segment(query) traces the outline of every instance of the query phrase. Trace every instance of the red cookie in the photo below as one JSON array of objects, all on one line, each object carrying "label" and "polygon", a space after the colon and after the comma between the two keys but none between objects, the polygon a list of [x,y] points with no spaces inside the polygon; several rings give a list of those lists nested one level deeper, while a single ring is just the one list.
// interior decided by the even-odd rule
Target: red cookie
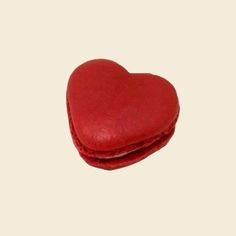
[{"label": "red cookie", "polygon": [[93,166],[109,170],[115,169],[130,165],[143,159],[167,144],[174,132],[179,112],[179,106],[177,94],[173,86],[166,80],[159,76],[146,73],[130,73],[120,65],[112,61],[103,59],[95,59],[87,62],[79,66],[72,74],[69,80],[67,90],[67,106],[70,128],[74,144],[82,157],[87,163]]}]

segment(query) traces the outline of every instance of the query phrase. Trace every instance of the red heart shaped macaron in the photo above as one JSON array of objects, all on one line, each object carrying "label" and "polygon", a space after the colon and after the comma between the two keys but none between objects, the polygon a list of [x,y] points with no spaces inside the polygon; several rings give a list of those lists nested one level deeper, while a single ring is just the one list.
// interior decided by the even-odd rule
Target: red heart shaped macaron
[{"label": "red heart shaped macaron", "polygon": [[103,59],[95,59],[87,62],[79,66],[72,74],[69,80],[67,90],[67,106],[70,128],[74,144],[82,157],[87,163],[93,166],[109,170],[115,169],[130,165],[143,159],[155,151],[166,145],[174,132],[179,112],[179,106],[177,94],[173,86],[165,79],[159,76],[146,73],[130,73],[120,65],[112,61]]}]

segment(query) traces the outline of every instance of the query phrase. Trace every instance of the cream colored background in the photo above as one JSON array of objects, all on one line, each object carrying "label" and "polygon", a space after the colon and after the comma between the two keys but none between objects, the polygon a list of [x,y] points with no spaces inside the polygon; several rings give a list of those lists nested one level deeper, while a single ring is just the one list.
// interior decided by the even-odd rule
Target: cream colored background
[{"label": "cream colored background", "polygon": [[[0,135],[1,140],[0,157],[0,236],[36,236],[137,235],[186,236],[193,235],[236,236],[236,207],[235,198],[236,164],[235,135],[236,67],[235,1],[183,1],[25,1],[0,0],[0,98],[1,112]],[[110,172],[90,167],[82,161],[72,143],[68,127],[65,103],[65,92],[69,74],[80,64],[92,58],[107,58],[115,60],[132,72],[149,72],[158,74],[170,80],[175,86],[179,95],[181,107],[181,113],[176,132],[168,146],[136,165]]]}]

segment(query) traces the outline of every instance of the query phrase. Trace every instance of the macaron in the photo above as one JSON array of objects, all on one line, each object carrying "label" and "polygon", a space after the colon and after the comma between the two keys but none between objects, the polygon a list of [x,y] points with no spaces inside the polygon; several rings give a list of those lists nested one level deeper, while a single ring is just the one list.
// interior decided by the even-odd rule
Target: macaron
[{"label": "macaron", "polygon": [[173,85],[165,79],[159,76],[148,73],[130,73],[123,67],[114,61],[103,59],[96,59],[84,63],[76,68],[70,76],[66,92],[67,108],[70,130],[74,144],[82,158],[90,165],[99,168],[110,170],[128,166],[142,160],[154,152],[166,145],[175,132],[175,127],[179,114],[180,107],[177,94]]}]

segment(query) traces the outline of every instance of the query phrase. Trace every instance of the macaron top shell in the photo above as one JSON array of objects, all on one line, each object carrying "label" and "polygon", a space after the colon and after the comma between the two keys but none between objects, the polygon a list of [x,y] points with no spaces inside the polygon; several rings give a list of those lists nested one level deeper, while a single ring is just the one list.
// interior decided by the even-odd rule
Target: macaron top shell
[{"label": "macaron top shell", "polygon": [[130,73],[120,65],[112,61],[103,59],[97,59],[85,63],[78,67],[72,74],[69,80],[67,91],[67,101],[70,113],[71,122],[73,123],[74,131],[80,143],[87,149],[96,152],[110,152],[114,151],[117,155],[127,152],[126,147],[131,146],[144,141],[158,138],[173,128],[178,117],[179,109],[178,97],[174,88],[167,80],[159,76],[146,73]]}]

